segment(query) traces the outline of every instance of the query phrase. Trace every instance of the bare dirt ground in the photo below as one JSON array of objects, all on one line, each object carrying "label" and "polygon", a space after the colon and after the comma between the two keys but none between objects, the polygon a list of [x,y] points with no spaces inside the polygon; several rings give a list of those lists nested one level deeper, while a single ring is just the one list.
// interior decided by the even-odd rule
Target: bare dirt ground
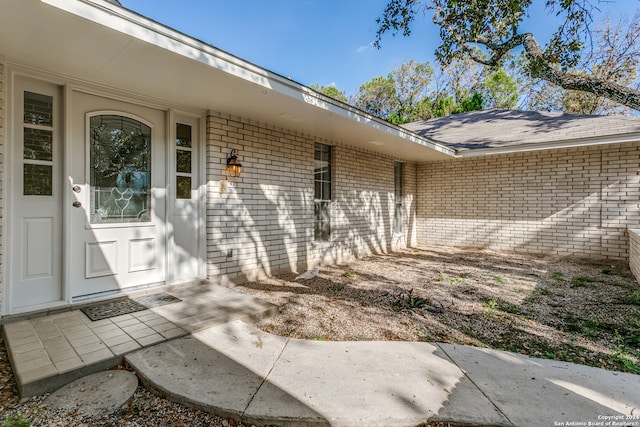
[{"label": "bare dirt ground", "polygon": [[[598,262],[554,257],[540,257],[438,247],[421,247],[390,254],[373,256],[341,265],[322,267],[317,277],[309,280],[296,280],[297,274],[280,275],[268,280],[243,284],[234,288],[281,305],[280,313],[274,318],[259,325],[265,331],[285,336],[321,340],[384,340],[433,341],[465,344],[492,348],[640,374],[640,288],[625,263]],[[84,417],[79,413],[65,413],[44,408],[45,395],[20,400],[3,341],[0,336],[0,425],[11,427],[34,426],[245,426],[239,423],[167,401],[139,386],[132,400],[116,413],[102,417]],[[446,427],[450,424],[428,423],[424,426]]]},{"label": "bare dirt ground", "polygon": [[297,274],[284,274],[265,281],[245,283],[235,289],[281,305],[280,313],[274,318],[258,325],[264,331],[288,337],[321,340],[381,340],[432,341],[472,345],[516,352],[532,356],[566,361],[615,370],[640,374],[640,287],[625,263],[497,253],[485,250],[465,250],[442,247],[420,247],[384,255],[378,255],[335,266],[322,267],[315,279],[296,280]]}]

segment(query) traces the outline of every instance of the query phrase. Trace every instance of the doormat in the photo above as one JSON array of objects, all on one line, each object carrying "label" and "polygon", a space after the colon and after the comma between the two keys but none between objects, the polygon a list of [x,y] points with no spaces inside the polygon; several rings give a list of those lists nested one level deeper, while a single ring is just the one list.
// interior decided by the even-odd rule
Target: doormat
[{"label": "doormat", "polygon": [[96,321],[131,313],[145,310],[150,308],[157,307],[181,301],[180,299],[166,293],[158,293],[143,296],[131,299],[129,298],[122,298],[84,307],[80,310],[90,319]]}]

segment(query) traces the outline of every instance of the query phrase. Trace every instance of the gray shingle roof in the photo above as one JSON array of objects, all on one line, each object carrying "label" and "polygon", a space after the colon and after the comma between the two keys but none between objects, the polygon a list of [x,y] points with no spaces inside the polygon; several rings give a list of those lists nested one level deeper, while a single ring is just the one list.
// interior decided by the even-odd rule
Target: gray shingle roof
[{"label": "gray shingle roof", "polygon": [[402,126],[407,129],[459,151],[496,148],[511,148],[525,145],[547,143],[560,143],[574,140],[600,138],[633,134],[638,134],[640,139],[640,117],[580,115],[574,114],[505,110],[482,110],[429,120],[409,123]]}]

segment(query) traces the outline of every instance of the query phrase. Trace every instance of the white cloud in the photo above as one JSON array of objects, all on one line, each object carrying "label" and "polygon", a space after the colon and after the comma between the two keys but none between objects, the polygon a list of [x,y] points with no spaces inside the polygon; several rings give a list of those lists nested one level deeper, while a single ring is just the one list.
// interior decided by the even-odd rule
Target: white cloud
[{"label": "white cloud", "polygon": [[356,50],[357,53],[362,53],[373,50],[373,43],[369,43],[369,44],[358,47]]}]

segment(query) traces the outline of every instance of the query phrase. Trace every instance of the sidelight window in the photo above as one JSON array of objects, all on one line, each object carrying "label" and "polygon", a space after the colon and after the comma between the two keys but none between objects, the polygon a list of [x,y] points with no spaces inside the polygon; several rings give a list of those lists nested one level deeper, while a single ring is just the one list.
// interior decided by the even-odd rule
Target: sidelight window
[{"label": "sidelight window", "polygon": [[193,152],[192,141],[192,127],[189,125],[178,123],[176,125],[176,198],[181,199],[191,199],[192,179],[192,156]]},{"label": "sidelight window", "polygon": [[53,190],[53,122],[53,97],[26,91],[24,92],[23,131],[23,196],[53,196]]}]

